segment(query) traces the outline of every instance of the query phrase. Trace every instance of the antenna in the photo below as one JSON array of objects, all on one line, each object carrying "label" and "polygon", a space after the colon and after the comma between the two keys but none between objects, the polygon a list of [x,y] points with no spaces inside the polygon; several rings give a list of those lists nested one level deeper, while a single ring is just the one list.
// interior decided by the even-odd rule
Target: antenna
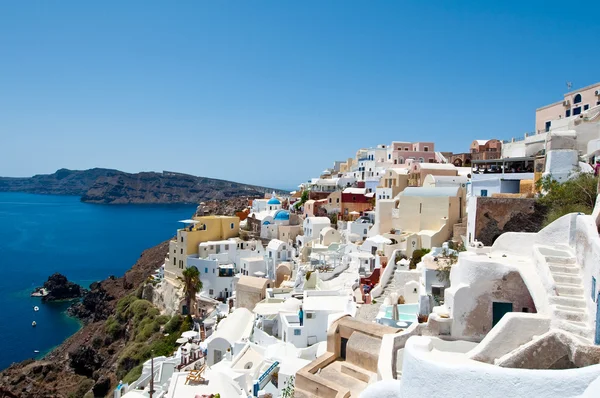
[{"label": "antenna", "polygon": [[570,91],[572,87],[572,82],[567,81],[566,83],[568,91]]}]

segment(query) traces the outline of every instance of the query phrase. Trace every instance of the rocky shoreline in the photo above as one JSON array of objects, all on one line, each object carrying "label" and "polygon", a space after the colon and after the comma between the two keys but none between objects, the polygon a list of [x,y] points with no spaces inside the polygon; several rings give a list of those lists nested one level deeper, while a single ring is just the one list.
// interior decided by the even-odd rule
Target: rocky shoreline
[{"label": "rocky shoreline", "polygon": [[102,281],[92,284],[81,300],[75,303],[69,308],[68,313],[82,320],[84,325],[81,329],[40,360],[28,360],[14,364],[0,372],[0,397],[50,397],[59,398],[107,396],[118,382],[117,371],[120,356],[129,342],[128,331],[133,326],[126,321],[122,326],[124,331],[118,334],[110,333],[106,320],[114,316],[118,302],[126,296],[136,295],[137,290],[146,282],[148,278],[163,262],[168,249],[168,240],[158,245],[143,252],[135,265],[120,278],[112,276]]}]

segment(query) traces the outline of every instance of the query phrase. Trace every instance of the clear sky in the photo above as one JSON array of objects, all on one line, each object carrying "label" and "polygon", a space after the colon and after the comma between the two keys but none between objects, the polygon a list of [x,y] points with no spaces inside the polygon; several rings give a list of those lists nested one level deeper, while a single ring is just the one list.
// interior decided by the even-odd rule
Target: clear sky
[{"label": "clear sky", "polygon": [[535,108],[561,99],[567,80],[576,88],[600,81],[600,53],[597,48],[600,2],[536,1],[438,1],[167,1],[116,1],[0,2],[0,176],[26,176],[68,168],[110,167],[130,172],[170,170],[289,189],[317,174],[336,160],[354,156],[357,149],[398,140],[435,140],[437,150],[464,152],[473,139],[508,138],[534,130]]}]

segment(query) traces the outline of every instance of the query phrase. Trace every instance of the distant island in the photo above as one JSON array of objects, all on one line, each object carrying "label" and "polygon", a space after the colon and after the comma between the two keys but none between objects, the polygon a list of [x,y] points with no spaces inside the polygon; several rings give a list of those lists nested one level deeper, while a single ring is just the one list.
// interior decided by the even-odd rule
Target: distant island
[{"label": "distant island", "polygon": [[238,197],[261,197],[265,194],[273,191],[281,193],[282,190],[228,181],[173,172],[163,171],[162,173],[154,172],[126,173],[118,170],[98,168],[86,170],[77,170],[61,169],[52,174],[40,175],[25,178],[5,177],[0,177],[0,192],[19,192],[39,194],[66,195],[81,196],[81,201],[89,203],[108,204],[197,204],[203,201],[226,199]]}]

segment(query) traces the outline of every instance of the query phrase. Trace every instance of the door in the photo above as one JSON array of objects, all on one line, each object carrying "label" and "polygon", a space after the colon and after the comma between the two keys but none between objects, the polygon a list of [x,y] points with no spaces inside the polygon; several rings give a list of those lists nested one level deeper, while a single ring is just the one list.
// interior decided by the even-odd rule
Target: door
[{"label": "door", "polygon": [[600,292],[598,292],[596,303],[597,305],[596,320],[595,339],[595,343],[596,345],[600,345]]},{"label": "door", "polygon": [[341,338],[341,344],[340,357],[345,360],[346,358],[346,348],[348,341],[349,340],[345,338]]},{"label": "door", "polygon": [[219,350],[214,350],[214,364],[219,363],[222,359],[222,352]]},{"label": "door", "polygon": [[511,303],[497,302],[493,302],[493,325],[494,327],[507,312],[512,312],[513,310],[513,304]]}]

